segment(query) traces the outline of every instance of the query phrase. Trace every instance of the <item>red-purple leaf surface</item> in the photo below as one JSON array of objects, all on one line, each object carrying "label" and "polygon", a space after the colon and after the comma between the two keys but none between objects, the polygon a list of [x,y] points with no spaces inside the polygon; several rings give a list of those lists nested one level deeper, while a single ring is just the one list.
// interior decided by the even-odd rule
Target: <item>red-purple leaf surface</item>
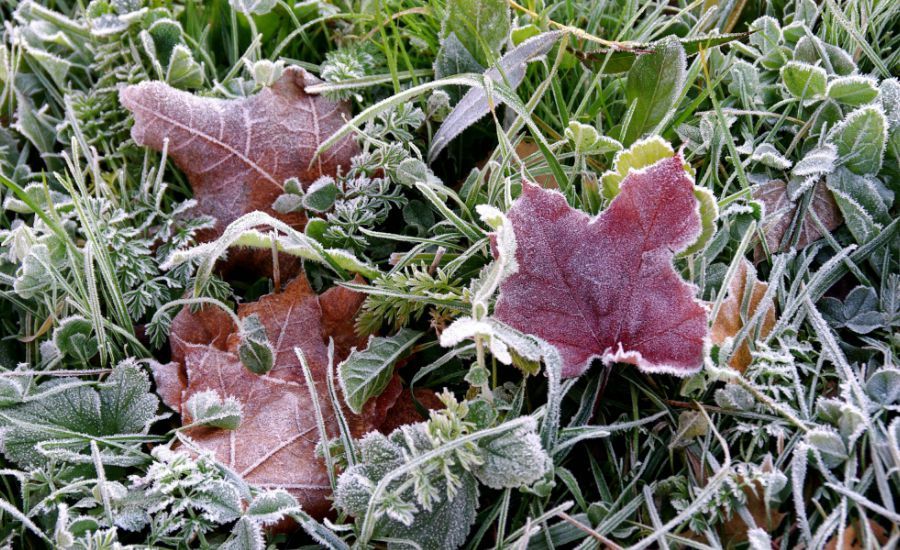
[{"label": "red-purple leaf surface", "polygon": [[[242,404],[242,421],[236,430],[193,426],[184,432],[194,446],[212,451],[216,457],[250,482],[268,488],[283,488],[295,495],[307,512],[319,517],[328,512],[331,489],[324,462],[314,451],[319,440],[313,403],[294,347],[302,349],[310,368],[329,437],[337,437],[337,422],[328,394],[327,380],[328,340],[335,339],[335,363],[344,359],[352,347],[365,344],[353,332],[354,317],[365,296],[336,286],[319,297],[314,293],[302,275],[289,283],[281,293],[264,296],[259,301],[239,306],[238,315],[242,318],[256,313],[264,326],[275,353],[275,367],[264,375],[253,374],[242,365],[236,352],[241,339],[229,315],[210,307],[194,313],[184,308],[173,321],[171,339],[173,363],[153,365],[157,389],[167,405],[181,413],[184,425],[192,421],[185,406],[188,399],[197,392],[214,389],[221,397],[232,396]],[[395,376],[381,396],[370,401],[359,415],[344,411],[354,437],[378,429],[388,420],[388,410],[397,405],[401,414],[393,416],[416,420],[408,411],[408,404],[397,402],[401,392],[400,379]],[[394,426],[397,418],[390,418],[389,426]]]},{"label": "red-purple leaf surface", "polygon": [[692,179],[686,174],[680,154],[628,175],[621,184],[621,191],[606,210],[594,219],[568,205],[562,194],[525,182],[522,193],[508,213],[516,235],[518,271],[502,283],[494,316],[517,329],[537,336],[557,347],[563,358],[563,376],[570,377],[582,374],[596,357],[605,363],[624,362],[633,364],[646,372],[663,372],[683,376],[696,372],[702,364],[708,335],[706,309],[695,298],[695,288],[684,281],[672,266],[673,255],[691,245],[701,232],[701,222]]},{"label": "red-purple leaf surface", "polygon": [[248,98],[233,100],[200,97],[173,88],[162,82],[145,82],[123,88],[120,95],[121,103],[134,114],[135,123],[131,132],[136,143],[160,150],[168,138],[168,155],[188,177],[201,212],[214,217],[218,234],[228,224],[245,213],[261,210],[301,229],[307,220],[303,213],[281,214],[272,209],[273,202],[282,193],[284,180],[296,176],[305,187],[323,174],[334,175],[340,166],[349,167],[350,159],[359,150],[352,138],[345,138],[310,164],[317,147],[340,127],[349,111],[346,103],[336,103],[323,97],[305,93],[305,87],[320,82],[300,67],[289,67],[273,85]]}]

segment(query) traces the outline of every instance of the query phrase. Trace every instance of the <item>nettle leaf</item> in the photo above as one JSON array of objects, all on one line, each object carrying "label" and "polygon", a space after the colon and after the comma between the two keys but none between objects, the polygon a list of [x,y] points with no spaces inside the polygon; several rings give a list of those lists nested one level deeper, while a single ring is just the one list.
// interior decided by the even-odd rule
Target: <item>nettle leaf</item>
[{"label": "nettle leaf", "polygon": [[[734,338],[758,312],[769,284],[758,280],[756,270],[748,260],[744,259],[738,265],[738,270],[729,283],[727,298],[722,302],[711,328],[711,339],[713,344],[722,344],[729,338]],[[756,341],[755,333],[750,333],[743,340],[737,350],[733,351],[728,363],[730,367],[742,372],[751,364],[752,358],[749,345],[750,340]],[[766,337],[776,323],[775,305],[770,302],[760,320],[759,327],[759,337]]]},{"label": "nettle leaf", "polygon": [[140,443],[119,443],[113,446],[95,438],[119,436],[123,434],[146,434],[152,422],[157,419],[158,399],[152,392],[148,376],[131,360],[118,364],[108,378],[95,389],[83,384],[73,384],[71,380],[59,379],[44,383],[36,388],[41,397],[10,408],[0,410],[0,423],[3,427],[0,437],[0,446],[5,457],[23,468],[39,467],[46,464],[51,456],[68,462],[91,463],[90,441],[97,441],[104,464],[127,466],[143,463],[144,456],[139,449]]},{"label": "nettle leaf", "polygon": [[[457,104],[441,125],[432,140],[428,153],[428,163],[432,162],[449,143],[467,128],[492,111],[485,90],[479,87],[470,89]],[[528,39],[508,52],[498,60],[495,66],[484,73],[485,77],[497,82],[504,82],[512,89],[516,88],[525,77],[527,63],[534,58],[546,54],[562,36],[562,30],[544,33]],[[494,101],[502,101],[499,97],[495,96]]]},{"label": "nettle leaf", "polygon": [[444,22],[444,34],[453,33],[480,65],[487,66],[494,56],[498,55],[509,34],[510,26],[509,6],[505,0],[448,0],[447,5],[447,10]]},{"label": "nettle leaf", "polygon": [[795,61],[790,61],[780,69],[782,81],[789,92],[795,97],[806,100],[822,97],[826,91],[827,74],[825,70],[819,67],[806,63]]},{"label": "nettle leaf", "polygon": [[[826,187],[824,181],[815,182],[812,190],[813,194],[807,211],[799,222],[799,234],[787,233],[794,227],[801,201],[792,200],[788,190],[788,184],[780,180],[773,180],[763,184],[753,186],[751,190],[753,198],[764,205],[764,214],[762,228],[769,253],[776,253],[791,249],[801,249],[822,237],[822,233],[810,217],[813,212],[828,231],[835,229],[843,222],[840,211],[831,193]],[[758,261],[764,253],[760,244],[755,251],[755,256]]]},{"label": "nettle leaf", "polygon": [[686,76],[686,56],[683,46],[676,40],[669,40],[661,43],[653,53],[640,56],[634,63],[628,73],[625,90],[625,98],[630,109],[633,105],[633,112],[627,128],[622,131],[622,143],[627,146],[655,127],[666,115],[674,110]]},{"label": "nettle leaf", "polygon": [[562,194],[525,182],[523,192],[508,213],[518,242],[516,257],[520,269],[501,284],[495,312],[496,318],[520,331],[542,338],[558,349],[563,359],[562,374],[567,377],[581,375],[595,357],[606,363],[625,362],[637,365],[642,371],[667,373],[683,376],[696,372],[702,364],[707,333],[706,309],[694,298],[695,289],[681,278],[672,265],[673,256],[695,242],[702,229],[692,178],[686,173],[680,154],[628,175],[622,182],[620,192],[605,211],[594,219],[568,206]]},{"label": "nettle leaf", "polygon": [[[192,396],[202,392],[214,391],[240,403],[242,414],[240,425],[234,430],[191,426],[183,432],[196,448],[210,450],[218,459],[249,482],[268,489],[284,489],[296,498],[308,513],[321,517],[329,510],[331,488],[323,459],[315,453],[319,438],[314,404],[295,349],[301,350],[311,371],[317,398],[329,437],[338,436],[338,423],[328,390],[329,341],[333,341],[335,361],[343,360],[361,341],[354,331],[354,318],[365,296],[338,286],[318,296],[302,275],[292,280],[280,293],[265,295],[256,302],[240,304],[237,314],[243,320],[256,315],[273,345],[274,367],[263,375],[254,374],[243,366],[237,352],[242,338],[228,315],[216,307],[193,313],[186,307],[173,320],[171,332],[172,363],[153,366],[157,387],[169,406],[182,414],[183,424],[194,422],[189,405]],[[367,404],[359,416],[344,411],[351,433],[357,436],[380,427],[401,392],[399,379],[395,377],[382,394]]]},{"label": "nettle leaf", "polygon": [[278,522],[286,515],[299,511],[300,507],[296,499],[289,492],[282,490],[271,490],[262,493],[253,498],[245,513],[245,516],[257,522],[264,524],[272,524]]},{"label": "nettle leaf", "polygon": [[879,92],[877,82],[874,78],[863,76],[854,75],[852,76],[840,77],[836,78],[829,82],[826,94],[829,98],[844,104],[852,106],[859,106],[870,102],[878,96]]},{"label": "nettle leaf", "polygon": [[853,172],[860,175],[876,174],[881,168],[887,137],[887,123],[884,112],[880,106],[871,105],[860,108],[850,114],[829,132],[828,138],[837,148],[840,163]]},{"label": "nettle leaf", "polygon": [[381,394],[392,378],[394,365],[401,359],[424,333],[404,328],[395,335],[388,337],[370,337],[367,347],[363,350],[354,350],[350,355],[339,367],[339,379],[346,403],[351,410],[358,414],[369,400]]},{"label": "nettle leaf", "polygon": [[513,430],[505,432],[494,438],[479,440],[479,447],[483,462],[473,468],[473,472],[480,482],[494,489],[513,488],[530,485],[545,475],[552,467],[552,461],[543,448],[537,430],[537,424],[533,420]]},{"label": "nettle leaf", "polygon": [[301,68],[289,67],[273,85],[248,98],[229,100],[201,97],[177,90],[162,82],[145,82],[123,88],[120,93],[121,103],[134,114],[133,139],[138,143],[160,151],[168,139],[168,155],[189,178],[200,212],[215,217],[217,234],[241,215],[257,210],[267,212],[297,227],[302,227],[306,219],[303,213],[279,214],[271,206],[283,191],[284,180],[296,176],[306,187],[322,175],[334,175],[340,166],[349,166],[351,157],[359,150],[352,138],[345,138],[311,164],[317,146],[343,125],[349,110],[345,103],[335,103],[323,97],[306,94],[305,87],[320,82]]}]

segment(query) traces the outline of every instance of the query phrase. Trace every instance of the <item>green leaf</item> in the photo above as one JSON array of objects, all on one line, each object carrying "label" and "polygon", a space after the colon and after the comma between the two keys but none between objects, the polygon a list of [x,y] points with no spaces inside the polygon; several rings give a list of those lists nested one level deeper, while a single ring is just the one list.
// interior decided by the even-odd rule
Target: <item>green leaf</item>
[{"label": "green leaf", "polygon": [[[475,522],[478,500],[478,484],[471,474],[464,472],[460,475],[461,485],[453,499],[443,498],[429,510],[421,510],[415,514],[414,522],[408,527],[397,521],[384,521],[378,532],[395,540],[406,540],[414,542],[423,550],[436,550],[455,549],[462,545],[465,541],[471,526]],[[399,550],[408,550],[411,546],[400,543],[390,543],[387,548]]]},{"label": "green leaf", "polygon": [[830,98],[841,103],[852,106],[859,106],[870,102],[878,96],[879,92],[875,79],[869,77],[859,76],[848,76],[836,78],[828,84],[826,95]]},{"label": "green leaf", "polygon": [[829,132],[828,138],[837,148],[839,162],[853,172],[860,175],[876,174],[881,168],[887,137],[887,124],[883,110],[876,106],[866,106],[855,110]]},{"label": "green leaf", "polygon": [[179,89],[195,89],[202,86],[204,78],[202,67],[193,57],[188,49],[184,46],[179,44],[174,49],[170,58],[166,73],[166,82],[172,86]]},{"label": "green leaf", "polygon": [[505,0],[449,0],[447,4],[447,11],[444,23],[444,37],[454,32],[462,44],[472,55],[477,62],[483,66],[489,65],[492,58],[498,55],[509,34],[510,28],[510,20],[509,7]]},{"label": "green leaf", "polygon": [[[575,51],[575,55],[589,68],[596,71],[602,70],[602,74],[614,74],[628,71],[637,59],[655,51],[661,43],[641,43],[633,44],[630,50],[617,49],[586,52]],[[687,56],[696,55],[701,49],[708,50],[747,37],[751,33],[728,33],[730,34],[711,35],[689,38],[682,38],[678,39]]]},{"label": "green leaf", "polygon": [[240,343],[238,349],[238,355],[242,364],[249,370],[258,375],[266,374],[274,367],[275,355],[266,333],[264,326],[256,313],[243,318],[240,330]]},{"label": "green leaf", "polygon": [[245,516],[257,522],[264,524],[271,524],[279,521],[286,515],[297,512],[300,508],[296,498],[284,490],[270,490],[256,496],[250,504],[245,512]]},{"label": "green leaf", "polygon": [[627,146],[631,144],[646,132],[652,130],[671,111],[676,107],[675,103],[681,91],[686,75],[686,57],[684,47],[676,40],[669,40],[660,44],[654,53],[642,56],[635,62],[629,71],[626,82],[625,97],[628,105],[634,105],[634,111],[628,126],[623,132],[622,143]]},{"label": "green leaf", "polygon": [[195,393],[187,400],[186,407],[187,414],[190,418],[191,423],[223,429],[236,430],[240,424],[242,416],[242,410],[241,403],[232,396],[227,396],[224,400],[214,389]]},{"label": "green leaf", "polygon": [[366,350],[354,350],[350,355],[339,367],[339,379],[346,403],[354,413],[359,414],[368,400],[379,395],[386,387],[393,373],[394,366],[424,333],[404,328],[392,337],[370,337]]},{"label": "green leaf", "polygon": [[81,316],[72,316],[61,321],[59,326],[54,330],[53,341],[61,353],[66,356],[79,359],[85,362],[98,353],[98,339],[92,338],[93,328],[91,322]]},{"label": "green leaf", "polygon": [[885,368],[872,375],[866,383],[866,393],[876,402],[884,406],[890,406],[900,402],[900,369]]},{"label": "green leaf", "polygon": [[325,177],[318,180],[311,185],[306,191],[302,200],[303,207],[314,212],[325,212],[331,209],[335,202],[339,194],[339,190],[332,177]]},{"label": "green leaf", "polygon": [[522,426],[490,439],[486,438],[479,441],[479,449],[482,455],[483,462],[472,470],[475,475],[483,484],[495,489],[512,488],[530,485],[545,475],[552,466],[551,460],[541,445],[540,437],[536,434],[536,422],[532,421]]},{"label": "green leaf", "polygon": [[826,90],[827,73],[824,69],[806,63],[795,61],[790,61],[782,67],[780,72],[783,83],[789,92],[795,97],[806,100],[820,97],[824,95]]},{"label": "green leaf", "polygon": [[[72,462],[90,463],[92,458],[88,449],[92,438],[117,437],[126,434],[145,434],[154,420],[159,403],[158,399],[151,391],[151,384],[146,374],[133,361],[129,360],[119,364],[106,381],[99,385],[99,390],[87,386],[76,380],[61,378],[42,384],[35,390],[41,396],[12,408],[0,410],[0,423],[4,428],[1,436],[3,453],[6,458],[24,468],[39,467],[47,463],[48,455]],[[133,465],[142,463],[145,458],[139,447],[141,442],[132,439],[114,446],[98,440],[102,462],[115,465]]]},{"label": "green leaf", "polygon": [[593,155],[612,152],[616,152],[622,149],[621,143],[609,137],[600,135],[595,127],[575,121],[571,121],[563,133],[565,137],[572,145],[577,154],[589,155]]},{"label": "green leaf", "polygon": [[810,446],[818,451],[826,467],[830,468],[834,468],[842,464],[848,457],[846,445],[839,434],[828,430],[820,429],[814,429],[807,433],[807,442]]},{"label": "green leaf", "polygon": [[241,518],[235,525],[228,540],[220,546],[220,550],[263,550],[265,547],[262,531],[259,525],[248,518]]}]

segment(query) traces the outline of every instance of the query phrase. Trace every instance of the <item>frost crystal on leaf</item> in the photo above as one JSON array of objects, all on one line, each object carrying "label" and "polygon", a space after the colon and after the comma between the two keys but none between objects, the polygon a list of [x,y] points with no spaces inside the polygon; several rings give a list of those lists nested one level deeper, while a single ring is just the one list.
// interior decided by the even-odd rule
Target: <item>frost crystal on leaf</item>
[{"label": "frost crystal on leaf", "polygon": [[691,245],[700,234],[701,222],[693,182],[684,169],[680,154],[630,174],[622,182],[619,194],[606,211],[593,220],[568,205],[562,195],[525,182],[522,195],[507,213],[515,230],[519,271],[502,283],[494,316],[518,330],[538,336],[558,348],[563,359],[563,376],[570,377],[584,373],[593,358],[601,358],[604,363],[628,362],[647,372],[663,372],[683,376],[697,371],[702,364],[707,336],[706,310],[694,297],[695,288],[684,282],[672,266],[673,255]]}]

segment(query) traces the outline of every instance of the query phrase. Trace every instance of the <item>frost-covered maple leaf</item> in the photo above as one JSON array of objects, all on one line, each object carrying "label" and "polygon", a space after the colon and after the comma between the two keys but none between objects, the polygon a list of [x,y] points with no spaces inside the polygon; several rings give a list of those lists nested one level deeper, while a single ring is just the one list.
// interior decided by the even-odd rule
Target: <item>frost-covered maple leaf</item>
[{"label": "frost-covered maple leaf", "polygon": [[624,362],[633,364],[646,372],[661,372],[684,376],[696,372],[702,363],[708,338],[706,309],[695,297],[695,287],[685,282],[672,266],[673,256],[694,242],[701,232],[701,222],[692,179],[685,171],[680,153],[642,170],[632,172],[621,182],[621,191],[606,210],[594,219],[568,205],[562,194],[525,182],[522,194],[507,213],[515,231],[518,271],[502,282],[494,316],[517,329],[538,336],[558,348],[563,360],[562,376],[570,377],[582,374],[596,357],[605,363]]},{"label": "frost-covered maple leaf", "polygon": [[299,67],[289,67],[273,85],[250,97],[232,100],[202,97],[178,90],[162,82],[150,81],[122,88],[120,95],[121,102],[135,116],[132,136],[136,143],[161,151],[168,139],[167,154],[188,177],[201,212],[215,218],[217,233],[242,214],[258,210],[266,212],[301,229],[307,219],[303,213],[280,214],[271,207],[281,193],[285,179],[297,177],[305,187],[323,175],[335,175],[339,166],[349,167],[351,157],[359,151],[352,138],[345,138],[311,162],[318,146],[343,125],[349,109],[346,103],[337,103],[323,97],[306,93],[305,88],[320,81]]},{"label": "frost-covered maple leaf", "polygon": [[[295,348],[303,350],[316,387],[316,395],[330,437],[338,437],[337,420],[329,398],[327,382],[328,339],[335,341],[335,361],[339,362],[349,354],[350,347],[364,343],[353,332],[354,316],[365,296],[340,287],[333,288],[320,296],[314,293],[303,275],[290,282],[282,292],[265,296],[256,302],[240,305],[237,312],[240,318],[257,315],[265,329],[274,351],[274,367],[264,375],[254,374],[242,365],[237,352],[241,337],[229,315],[217,309],[205,309],[195,313],[185,307],[173,321],[171,337],[173,362],[153,367],[158,392],[168,406],[181,413],[184,425],[192,421],[187,404],[192,395],[214,390],[219,396],[237,399],[242,409],[240,425],[234,430],[201,426],[189,428],[184,432],[194,446],[212,451],[216,457],[250,482],[263,487],[285,489],[295,495],[307,512],[321,517],[329,510],[331,489],[323,459],[315,451],[319,438],[314,405]],[[401,394],[400,379],[395,376],[381,395],[370,401],[359,415],[345,411],[350,430],[355,437],[381,427]],[[406,411],[399,415],[408,421],[421,421]],[[396,419],[390,418],[390,427],[396,426]]]}]

